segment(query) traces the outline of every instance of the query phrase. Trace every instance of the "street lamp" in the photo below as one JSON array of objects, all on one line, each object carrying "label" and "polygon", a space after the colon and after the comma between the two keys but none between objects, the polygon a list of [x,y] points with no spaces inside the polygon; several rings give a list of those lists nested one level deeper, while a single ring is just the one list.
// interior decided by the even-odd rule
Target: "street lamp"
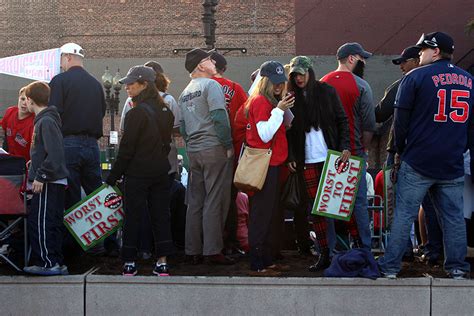
[{"label": "street lamp", "polygon": [[[119,96],[122,85],[118,82],[121,78],[120,74],[118,69],[114,78],[107,67],[102,77],[102,82],[105,89],[105,99],[107,107],[108,112],[110,115],[110,124],[109,143],[107,149],[108,153],[107,157],[109,158],[108,161],[111,165],[115,159],[115,145],[118,144],[118,133],[115,129],[115,115],[118,114],[119,104]],[[112,87],[114,90],[113,95],[111,92]]]}]

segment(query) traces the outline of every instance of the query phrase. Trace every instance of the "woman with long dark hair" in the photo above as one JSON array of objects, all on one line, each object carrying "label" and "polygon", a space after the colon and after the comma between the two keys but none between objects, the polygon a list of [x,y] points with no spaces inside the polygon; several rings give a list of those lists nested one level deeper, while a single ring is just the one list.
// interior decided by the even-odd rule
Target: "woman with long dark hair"
[{"label": "woman with long dark hair", "polygon": [[124,132],[121,141],[116,161],[106,181],[109,185],[114,185],[124,174],[125,178],[124,189],[125,215],[123,233],[123,243],[121,255],[124,262],[123,275],[133,275],[137,273],[136,261],[141,218],[144,209],[148,210],[153,233],[155,250],[157,261],[153,273],[160,276],[170,275],[165,256],[172,254],[174,250],[171,234],[170,223],[169,198],[169,182],[168,173],[170,166],[168,159],[174,117],[170,110],[165,104],[154,83],[156,74],[152,68],[144,66],[135,66],[130,69],[126,77],[120,80],[135,105],[125,116]]},{"label": "woman with long dark hair", "polygon": [[278,179],[281,165],[287,160],[287,142],[283,120],[284,111],[288,110],[293,104],[294,98],[289,96],[284,97],[286,77],[283,66],[277,61],[267,61],[260,68],[261,79],[245,105],[244,111],[248,119],[246,134],[246,143],[253,148],[272,148],[272,154],[265,182],[261,191],[255,192],[250,199],[249,238],[251,268],[250,275],[271,276],[280,276],[280,266],[273,264],[272,253],[271,222],[278,209],[279,195],[278,191],[279,187]]},{"label": "woman with long dark hair", "polygon": [[[316,80],[311,59],[305,56],[297,56],[290,61],[290,88],[295,94],[295,106],[291,109],[295,117],[287,134],[289,146],[288,168],[292,172],[303,172],[309,199],[313,202],[315,198],[328,149],[342,151],[342,161],[346,162],[350,156],[349,131],[347,118],[342,105],[334,88],[325,83]],[[317,271],[328,267],[330,262],[328,242],[326,236],[327,225],[325,218],[315,215],[313,222],[320,252],[319,260],[310,267],[310,271]],[[349,229],[353,238],[358,238],[357,230]]]}]

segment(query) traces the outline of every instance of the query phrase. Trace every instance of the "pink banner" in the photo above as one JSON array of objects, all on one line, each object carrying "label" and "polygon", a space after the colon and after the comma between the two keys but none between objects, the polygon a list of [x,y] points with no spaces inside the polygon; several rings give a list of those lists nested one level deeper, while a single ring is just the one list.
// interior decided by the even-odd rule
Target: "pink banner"
[{"label": "pink banner", "polygon": [[52,49],[35,52],[14,56],[3,58],[0,59],[0,73],[11,75],[34,80],[39,80],[49,82],[54,76],[60,72],[60,48],[56,48]]}]

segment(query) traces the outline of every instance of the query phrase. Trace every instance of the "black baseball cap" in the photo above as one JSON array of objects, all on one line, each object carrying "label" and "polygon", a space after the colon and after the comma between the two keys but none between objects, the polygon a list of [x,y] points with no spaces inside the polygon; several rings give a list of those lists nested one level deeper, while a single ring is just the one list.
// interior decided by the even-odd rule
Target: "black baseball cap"
[{"label": "black baseball cap", "polygon": [[339,47],[336,54],[338,60],[345,58],[351,55],[359,55],[365,59],[366,59],[372,56],[373,54],[365,50],[364,49],[361,44],[360,44],[356,42],[352,42],[350,43],[346,43]]},{"label": "black baseball cap", "polygon": [[211,60],[212,58],[215,62],[215,65],[217,69],[223,72],[226,70],[227,62],[224,56],[216,51],[212,51],[211,56]]},{"label": "black baseball cap", "polygon": [[193,49],[187,53],[186,52],[185,62],[185,66],[186,70],[191,74],[194,70],[202,60],[210,56],[212,52],[207,52],[199,48],[194,48],[196,49]]},{"label": "black baseball cap", "polygon": [[118,81],[122,84],[130,84],[135,82],[141,79],[141,80],[154,83],[156,76],[156,74],[153,68],[141,65],[139,65],[130,68],[125,78],[123,78]]},{"label": "black baseball cap", "polygon": [[270,81],[274,84],[277,84],[282,83],[288,81],[288,80],[285,74],[284,67],[282,64],[276,61],[266,61],[261,65],[260,70],[260,75],[264,77],[268,77]]},{"label": "black baseball cap", "polygon": [[422,48],[438,48],[442,51],[451,55],[454,51],[454,42],[451,36],[443,32],[433,32],[426,34],[423,33],[420,38],[416,45],[417,47]]},{"label": "black baseball cap", "polygon": [[392,63],[396,65],[400,65],[401,63],[414,58],[419,58],[419,54],[420,50],[422,49],[416,46],[409,46],[403,50],[400,56],[394,59],[392,59]]},{"label": "black baseball cap", "polygon": [[158,62],[154,61],[149,61],[145,63],[144,66],[150,67],[157,73],[163,74],[164,72],[163,68],[162,67]]}]

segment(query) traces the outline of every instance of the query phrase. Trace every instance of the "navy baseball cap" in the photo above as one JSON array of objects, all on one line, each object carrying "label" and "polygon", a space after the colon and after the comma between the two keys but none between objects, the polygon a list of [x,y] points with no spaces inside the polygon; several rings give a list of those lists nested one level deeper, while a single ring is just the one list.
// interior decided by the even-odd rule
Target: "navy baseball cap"
[{"label": "navy baseball cap", "polygon": [[363,48],[360,43],[354,42],[350,42],[352,43],[346,43],[339,47],[336,54],[338,60],[343,59],[351,55],[359,55],[365,59],[366,59],[372,56],[373,54],[363,49]]},{"label": "navy baseball cap", "polygon": [[135,66],[130,68],[125,78],[123,78],[118,81],[122,84],[130,84],[136,82],[136,81],[141,80],[149,82],[153,82],[155,81],[156,75],[155,71],[150,67],[139,65],[140,66]]},{"label": "navy baseball cap", "polygon": [[266,61],[261,65],[260,70],[260,75],[264,77],[268,77],[270,81],[274,84],[277,84],[282,83],[288,81],[288,80],[285,74],[284,67],[282,64],[276,61]]},{"label": "navy baseball cap", "polygon": [[416,45],[417,47],[422,48],[438,48],[442,51],[451,55],[454,51],[454,42],[451,36],[443,32],[433,32],[426,34],[423,33],[420,38]]},{"label": "navy baseball cap", "polygon": [[224,71],[226,70],[227,62],[224,56],[216,51],[213,51],[211,54],[211,60],[212,58],[215,62],[215,64],[216,68],[222,71]]},{"label": "navy baseball cap", "polygon": [[392,59],[392,63],[396,65],[400,65],[402,62],[406,62],[407,60],[415,58],[419,58],[419,52],[422,49],[416,46],[411,46],[406,48],[402,51],[402,52],[400,56],[394,59]]}]

